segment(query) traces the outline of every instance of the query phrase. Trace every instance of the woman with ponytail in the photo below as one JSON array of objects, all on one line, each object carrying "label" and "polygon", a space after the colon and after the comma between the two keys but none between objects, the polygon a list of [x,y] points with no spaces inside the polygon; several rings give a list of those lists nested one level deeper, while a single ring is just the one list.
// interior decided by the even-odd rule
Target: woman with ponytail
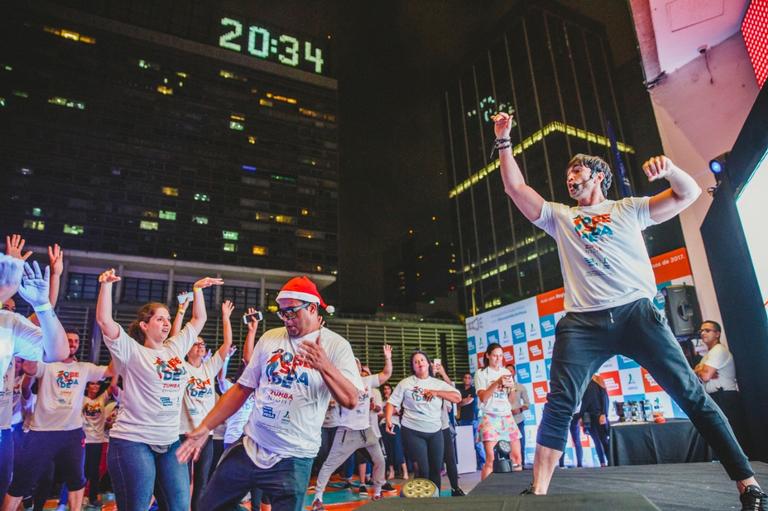
[{"label": "woman with ponytail", "polygon": [[112,284],[120,280],[112,268],[99,275],[100,289],[96,311],[96,319],[102,331],[105,342],[123,377],[122,403],[116,420],[110,432],[110,447],[108,453],[108,466],[116,496],[117,506],[120,511],[147,511],[155,488],[156,497],[166,505],[169,511],[186,511],[190,503],[189,478],[186,466],[178,463],[175,454],[179,444],[180,413],[186,378],[183,359],[195,342],[206,321],[207,317],[202,289],[224,282],[215,278],[203,278],[193,285],[194,297],[192,318],[178,334],[170,337],[171,321],[168,309],[164,303],[148,303],[141,307],[126,333],[112,317]]},{"label": "woman with ponytail", "polygon": [[484,368],[476,372],[475,385],[480,404],[480,423],[478,429],[478,435],[484,446],[486,457],[481,473],[481,478],[484,479],[493,472],[494,454],[494,449],[498,441],[503,440],[509,441],[511,447],[510,458],[514,465],[513,471],[522,470],[522,459],[517,426],[513,418],[510,395],[514,386],[514,381],[511,372],[503,367],[503,351],[501,345],[497,343],[491,343],[487,348],[484,358]]}]

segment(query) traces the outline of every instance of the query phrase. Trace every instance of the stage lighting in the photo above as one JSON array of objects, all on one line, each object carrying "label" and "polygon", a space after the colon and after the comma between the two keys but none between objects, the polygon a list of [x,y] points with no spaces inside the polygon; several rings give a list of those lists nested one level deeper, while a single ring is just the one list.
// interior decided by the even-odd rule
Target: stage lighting
[{"label": "stage lighting", "polygon": [[415,478],[406,482],[402,487],[400,496],[406,498],[431,498],[437,496],[437,487],[431,480],[422,478]]},{"label": "stage lighting", "polygon": [[500,440],[494,448],[494,454],[493,473],[507,473],[512,471],[513,465],[509,458],[509,454],[511,450],[511,447],[509,442],[505,440]]},{"label": "stage lighting", "polygon": [[709,194],[713,196],[716,192],[723,178],[723,176],[727,168],[727,160],[730,150],[709,161],[709,168],[715,178],[716,182],[715,186],[708,189]]}]

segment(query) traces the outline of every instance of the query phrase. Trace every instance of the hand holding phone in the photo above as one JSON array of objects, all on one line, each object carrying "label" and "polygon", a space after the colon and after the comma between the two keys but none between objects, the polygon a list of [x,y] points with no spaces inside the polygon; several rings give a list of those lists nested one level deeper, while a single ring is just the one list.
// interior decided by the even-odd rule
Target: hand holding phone
[{"label": "hand holding phone", "polygon": [[194,299],[194,292],[188,292],[182,293],[177,296],[178,304],[182,304],[188,301],[192,302]]},{"label": "hand holding phone", "polygon": [[251,321],[262,321],[263,319],[263,315],[261,311],[256,310],[256,311],[249,313],[244,314],[243,316],[243,320],[244,324],[248,325],[250,320]]}]

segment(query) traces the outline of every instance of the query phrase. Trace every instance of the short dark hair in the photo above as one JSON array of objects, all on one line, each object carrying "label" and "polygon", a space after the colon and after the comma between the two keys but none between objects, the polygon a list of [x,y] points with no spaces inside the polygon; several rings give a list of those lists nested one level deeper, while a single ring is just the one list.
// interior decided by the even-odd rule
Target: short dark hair
[{"label": "short dark hair", "polygon": [[80,333],[77,329],[73,328],[66,328],[65,330],[65,334],[71,334],[79,336],[77,337],[80,338],[81,338],[81,334]]},{"label": "short dark hair", "polygon": [[705,320],[701,322],[703,324],[707,323],[712,325],[715,331],[719,333],[723,332],[722,331],[721,325],[717,322],[712,320]]},{"label": "short dark hair", "polygon": [[587,167],[591,170],[592,175],[598,172],[603,174],[604,178],[601,184],[601,190],[606,197],[612,183],[612,172],[607,162],[598,156],[590,155],[580,153],[573,156],[568,163],[566,168],[570,169],[573,165],[578,164]]}]

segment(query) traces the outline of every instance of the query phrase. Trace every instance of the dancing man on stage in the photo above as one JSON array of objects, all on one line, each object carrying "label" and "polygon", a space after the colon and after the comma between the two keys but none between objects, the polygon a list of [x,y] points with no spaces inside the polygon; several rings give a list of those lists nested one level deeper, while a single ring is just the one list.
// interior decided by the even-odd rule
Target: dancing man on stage
[{"label": "dancing man on stage", "polygon": [[547,201],[527,184],[513,156],[509,136],[512,125],[509,114],[499,113],[493,118],[502,179],[506,192],[525,217],[556,240],[564,282],[566,315],[558,322],[550,376],[550,391],[538,432],[532,484],[525,494],[546,494],[556,465],[565,446],[570,420],[590,378],[609,357],[620,354],[630,357],[644,367],[681,407],[714,450],[731,479],[735,481],[741,494],[742,509],[763,510],[768,506],[768,497],[758,486],[754,473],[725,416],[705,391],[688,364],[665,319],[651,302],[657,291],[654,276],[641,231],[649,226],[671,219],[693,203],[701,192],[696,182],[665,156],[652,157],[641,167],[650,181],[666,178],[671,187],[651,197],[629,197],[616,201],[606,199],[612,175],[608,164],[599,157],[578,154],[567,164],[565,176],[569,194],[578,204],[572,207]]}]

